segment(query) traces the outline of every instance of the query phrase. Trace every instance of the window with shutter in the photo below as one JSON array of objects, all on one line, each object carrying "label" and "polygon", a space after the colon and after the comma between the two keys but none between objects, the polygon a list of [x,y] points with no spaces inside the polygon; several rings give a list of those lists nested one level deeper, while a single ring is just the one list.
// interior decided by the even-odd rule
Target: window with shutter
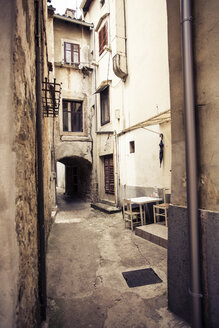
[{"label": "window with shutter", "polygon": [[113,155],[109,155],[104,157],[104,167],[105,185],[105,192],[110,194],[114,194],[114,172],[113,159]]},{"label": "window with shutter", "polygon": [[101,55],[102,54],[104,50],[104,46],[108,44],[108,32],[107,21],[104,26],[100,29],[99,34],[99,55]]}]

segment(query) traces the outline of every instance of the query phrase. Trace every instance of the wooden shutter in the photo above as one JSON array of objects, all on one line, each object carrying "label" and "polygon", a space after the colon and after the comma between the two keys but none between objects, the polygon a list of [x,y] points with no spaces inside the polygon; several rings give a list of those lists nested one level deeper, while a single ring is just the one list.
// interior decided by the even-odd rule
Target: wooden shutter
[{"label": "wooden shutter", "polygon": [[104,50],[104,46],[108,44],[108,32],[107,21],[104,26],[103,26],[99,32],[99,55],[101,55]]},{"label": "wooden shutter", "polygon": [[103,50],[102,43],[103,37],[102,28],[99,32],[99,54],[100,56]]},{"label": "wooden shutter", "polygon": [[107,193],[114,194],[114,172],[113,159],[113,155],[109,155],[104,157],[104,166],[105,184],[105,192]]}]

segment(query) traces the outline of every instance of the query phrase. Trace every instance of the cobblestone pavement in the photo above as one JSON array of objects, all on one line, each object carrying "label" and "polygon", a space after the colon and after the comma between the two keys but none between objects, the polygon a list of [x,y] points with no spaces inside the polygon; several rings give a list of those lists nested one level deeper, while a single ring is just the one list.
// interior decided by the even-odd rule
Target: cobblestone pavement
[{"label": "cobblestone pavement", "polygon": [[[180,327],[184,328],[191,327],[167,310],[167,270],[166,266],[167,258],[167,250],[136,236],[129,228],[125,228],[121,213],[109,215],[90,208],[90,204],[78,200],[70,201],[59,195],[58,200],[59,209],[50,235],[48,248],[47,261],[48,301],[48,328],[88,328],[153,328],[166,327],[175,328]],[[135,288],[129,288],[121,272],[151,267],[164,282]]]}]

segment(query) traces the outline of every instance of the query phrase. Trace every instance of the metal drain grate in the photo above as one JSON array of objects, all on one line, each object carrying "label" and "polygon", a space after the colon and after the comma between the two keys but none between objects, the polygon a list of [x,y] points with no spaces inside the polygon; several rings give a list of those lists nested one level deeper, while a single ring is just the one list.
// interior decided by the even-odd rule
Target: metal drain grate
[{"label": "metal drain grate", "polygon": [[125,272],[122,272],[122,274],[127,283],[127,284],[130,288],[135,287],[137,287],[152,284],[161,283],[162,281],[154,271],[152,268],[147,268],[149,269],[143,269]]}]

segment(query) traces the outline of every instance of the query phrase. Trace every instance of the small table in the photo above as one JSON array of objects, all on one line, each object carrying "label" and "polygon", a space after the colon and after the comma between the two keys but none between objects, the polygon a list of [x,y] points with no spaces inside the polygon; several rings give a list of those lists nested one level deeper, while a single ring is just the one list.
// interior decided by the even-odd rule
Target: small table
[{"label": "small table", "polygon": [[145,204],[152,203],[156,202],[157,205],[161,200],[162,202],[162,198],[154,197],[136,197],[134,198],[128,198],[126,199],[130,200],[132,204],[135,204],[139,205],[140,210],[141,224],[141,225],[146,224],[146,217],[144,217],[143,212],[143,207]]}]

